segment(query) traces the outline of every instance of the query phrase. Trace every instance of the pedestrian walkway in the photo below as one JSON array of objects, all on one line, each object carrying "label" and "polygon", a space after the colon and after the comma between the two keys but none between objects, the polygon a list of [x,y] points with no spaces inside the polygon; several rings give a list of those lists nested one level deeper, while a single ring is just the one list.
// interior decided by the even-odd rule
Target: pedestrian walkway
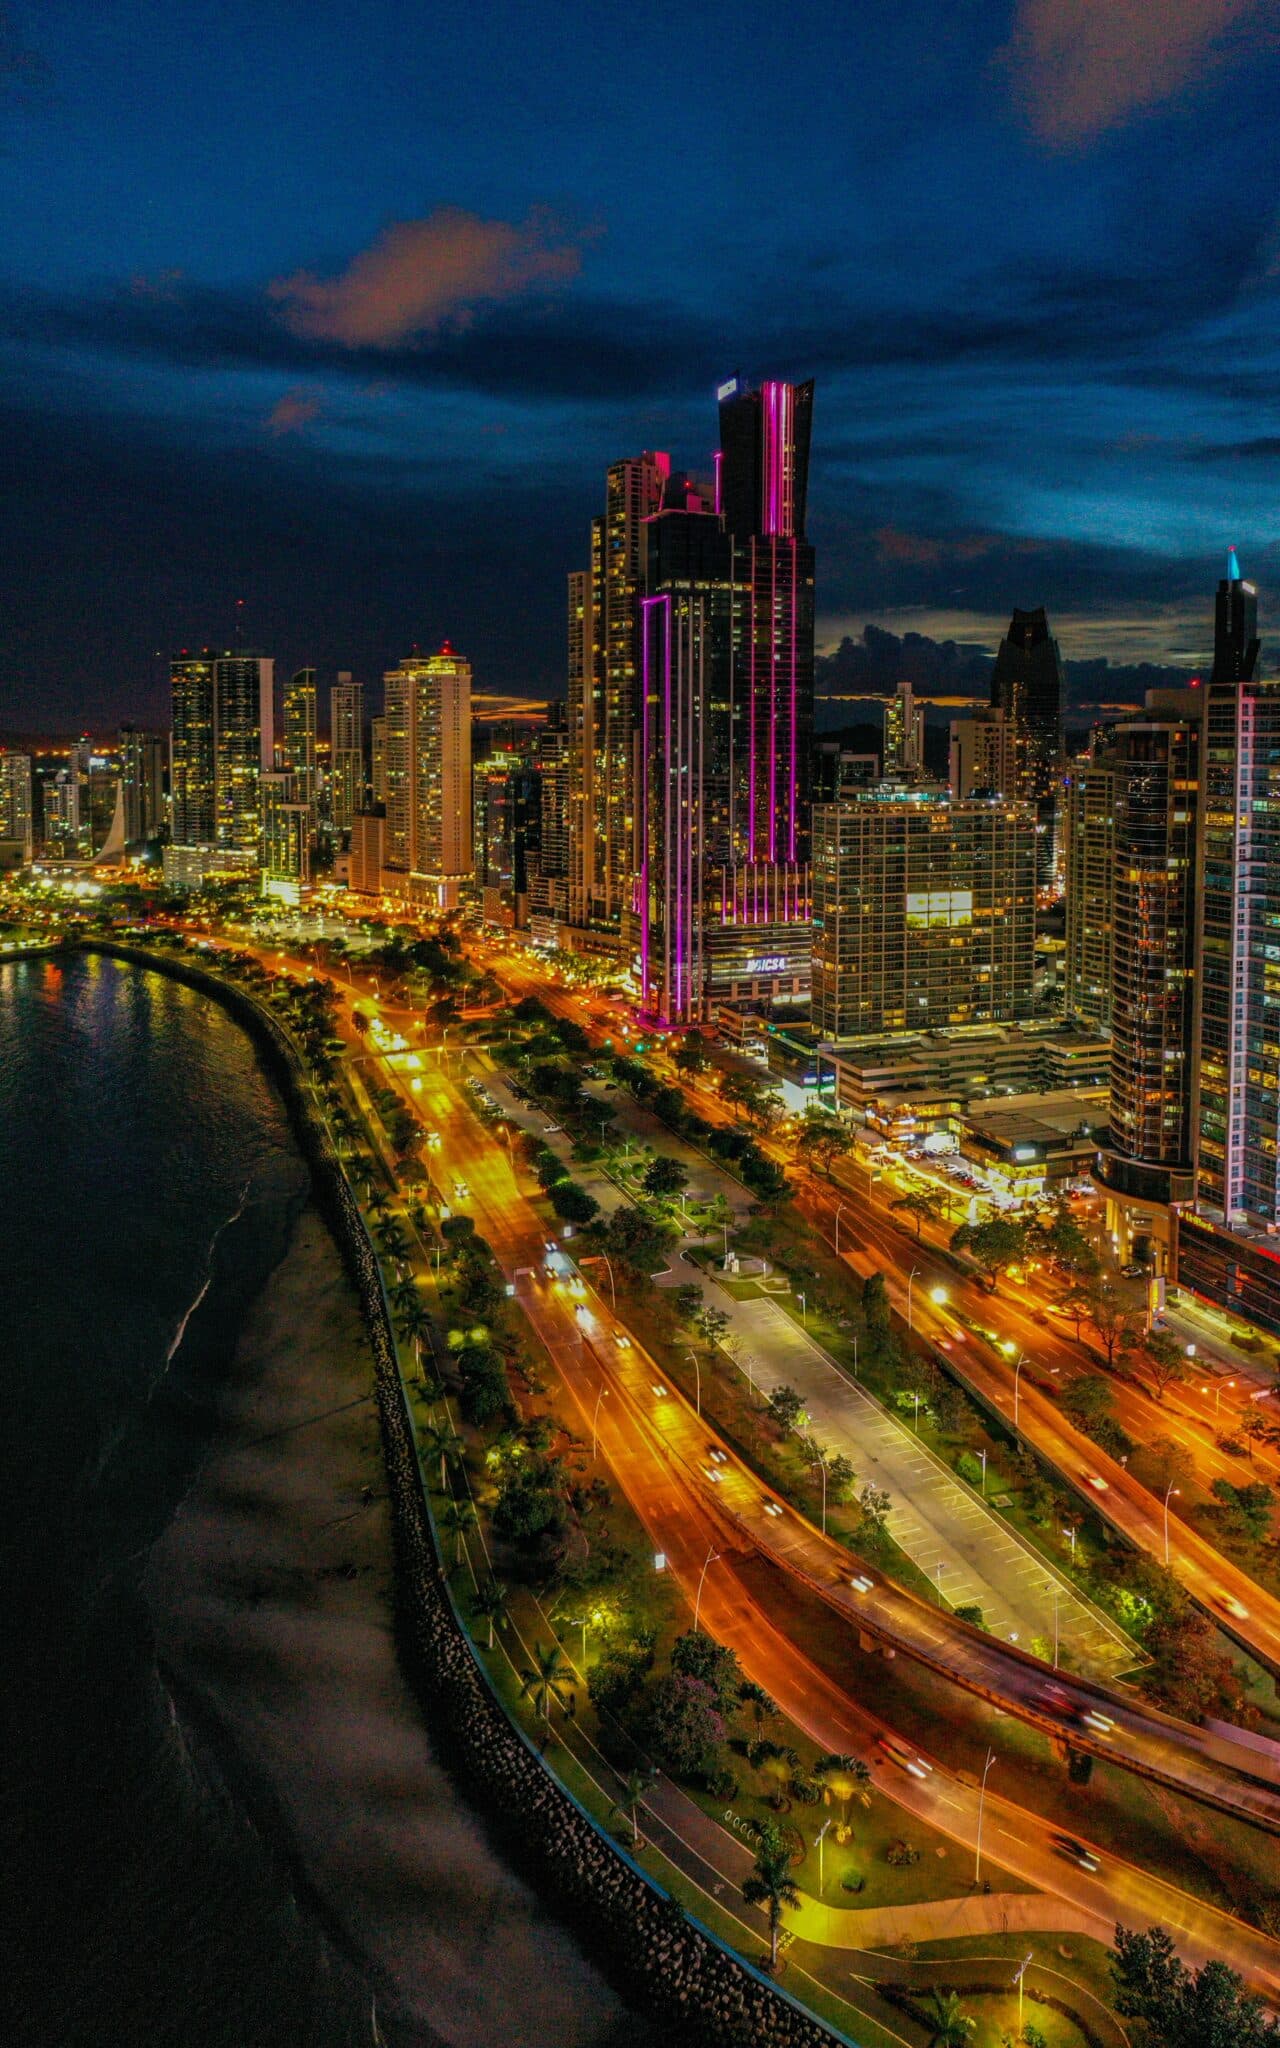
[{"label": "pedestrian walkway", "polygon": [[890,1496],[889,1531],[900,1548],[932,1579],[949,1607],[978,1605],[986,1629],[1028,1649],[1038,1641],[1052,1662],[1055,1637],[1078,1674],[1105,1680],[1133,1667],[1135,1646],[1061,1575],[919,1441],[906,1418],[900,1421],[852,1381],[792,1317],[767,1298],[735,1299],[717,1287],[716,1302],[730,1320],[729,1354],[763,1397],[785,1384],[794,1388],[809,1416],[812,1435],[829,1454],[840,1452],[853,1464],[859,1486],[869,1483]]}]

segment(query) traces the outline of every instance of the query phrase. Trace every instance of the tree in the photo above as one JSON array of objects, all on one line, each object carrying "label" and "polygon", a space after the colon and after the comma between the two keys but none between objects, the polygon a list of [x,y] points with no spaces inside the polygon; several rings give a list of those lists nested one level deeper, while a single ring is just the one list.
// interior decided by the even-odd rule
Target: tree
[{"label": "tree", "polygon": [[554,1211],[562,1220],[583,1226],[593,1221],[599,1212],[599,1204],[591,1194],[577,1183],[569,1179],[561,1179],[551,1187],[549,1197]]},{"label": "tree", "polygon": [[945,1198],[941,1192],[915,1189],[891,1201],[890,1208],[910,1215],[914,1222],[916,1242],[920,1241],[923,1221],[934,1223],[940,1220],[945,1208]]},{"label": "tree", "polygon": [[696,1321],[701,1311],[703,1298],[701,1286],[697,1283],[684,1283],[672,1290],[671,1297],[672,1303],[681,1319],[688,1322]]},{"label": "tree", "polygon": [[862,1308],[865,1327],[869,1338],[878,1339],[887,1338],[891,1333],[891,1319],[886,1280],[881,1272],[873,1272],[866,1277],[862,1291]]},{"label": "tree", "polygon": [[1273,2048],[1280,2040],[1280,2022],[1267,2017],[1260,1999],[1245,1990],[1239,1975],[1217,1960],[1190,1972],[1177,1956],[1172,1939],[1163,1927],[1152,1927],[1144,1934],[1118,1926],[1111,1960],[1116,2010],[1124,2018],[1139,2021],[1147,2048]]},{"label": "tree", "polygon": [[1034,1247],[1055,1263],[1077,1274],[1088,1277],[1099,1272],[1100,1262],[1092,1244],[1065,1202],[1059,1202],[1050,1221],[1038,1221],[1031,1226],[1030,1240]]},{"label": "tree", "polygon": [[858,1495],[858,1505],[861,1512],[863,1530],[877,1538],[882,1537],[886,1532],[888,1516],[892,1509],[892,1498],[888,1493],[878,1489],[872,1483],[866,1483]]},{"label": "tree", "polygon": [[967,1251],[986,1274],[990,1291],[995,1293],[1000,1275],[1024,1256],[1025,1240],[1023,1228],[1004,1217],[994,1216],[981,1223],[963,1224],[951,1235],[950,1244],[952,1251]]},{"label": "tree", "polygon": [[678,1071],[685,1075],[693,1075],[702,1072],[708,1064],[708,1058],[701,1039],[696,1036],[690,1036],[681,1040],[674,1052],[674,1063]]},{"label": "tree", "polygon": [[1260,1481],[1240,1487],[1223,1478],[1212,1482],[1211,1492],[1218,1504],[1221,1517],[1232,1534],[1254,1543],[1262,1542],[1269,1533],[1274,1502],[1273,1489]]},{"label": "tree", "polygon": [[1134,1338],[1128,1311],[1106,1283],[1097,1283],[1089,1291],[1088,1316],[1101,1347],[1109,1369],[1114,1369],[1117,1359],[1131,1347]]},{"label": "tree", "polygon": [[454,1538],[454,1566],[459,1567],[463,1560],[466,1532],[476,1524],[476,1511],[469,1499],[452,1500],[445,1509],[442,1518],[442,1526]]},{"label": "tree", "polygon": [[743,1681],[738,1690],[738,1701],[751,1715],[758,1740],[762,1737],[766,1723],[777,1719],[779,1710],[775,1702],[763,1687],[753,1681]]},{"label": "tree", "polygon": [[600,1241],[606,1252],[635,1275],[648,1277],[665,1258],[670,1240],[669,1232],[637,1207],[625,1204],[617,1209],[603,1230]]},{"label": "tree", "polygon": [[724,1738],[724,1723],[713,1687],[700,1679],[674,1672],[651,1686],[644,1705],[643,1726],[648,1745],[660,1762],[675,1775],[686,1777],[705,1776],[714,1768],[717,1753]]},{"label": "tree", "polygon": [[729,1327],[729,1318],[726,1312],[712,1305],[704,1305],[694,1317],[695,1326],[709,1348],[713,1348],[722,1341]]},{"label": "tree", "polygon": [[689,1170],[678,1160],[660,1155],[650,1161],[643,1174],[642,1183],[645,1192],[651,1196],[660,1197],[677,1195],[688,1185]]},{"label": "tree", "polygon": [[753,1872],[743,1884],[742,1895],[746,1904],[762,1908],[767,1914],[770,1933],[770,1968],[776,1970],[783,1909],[799,1907],[800,1893],[790,1874],[790,1861],[783,1831],[773,1823],[762,1824]]},{"label": "tree", "polygon": [[1062,1396],[1062,1407],[1070,1419],[1089,1434],[1094,1434],[1098,1424],[1111,1418],[1113,1407],[1113,1394],[1109,1382],[1100,1374],[1083,1374],[1069,1383]]},{"label": "tree", "polygon": [[687,1631],[677,1638],[672,1647],[671,1668],[674,1673],[699,1680],[711,1688],[718,1712],[728,1714],[741,1696],[744,1680],[735,1652],[699,1629]]},{"label": "tree", "polygon": [[476,1592],[471,1603],[471,1612],[479,1619],[486,1621],[488,1625],[488,1647],[491,1652],[495,1644],[495,1628],[506,1626],[507,1588],[491,1576]]},{"label": "tree", "polygon": [[863,1759],[849,1754],[830,1753],[818,1761],[815,1767],[815,1775],[841,1806],[841,1828],[848,1827],[848,1802],[857,1794],[864,1807],[869,1805],[868,1787],[871,1780],[870,1769]]},{"label": "tree", "polygon": [[764,1092],[760,1084],[750,1077],[733,1072],[725,1073],[721,1087],[722,1099],[731,1106],[738,1108],[751,1120],[762,1119]]},{"label": "tree", "polygon": [[847,1155],[852,1146],[852,1135],[848,1127],[839,1119],[824,1111],[809,1111],[798,1135],[797,1143],[800,1154],[808,1163],[819,1165],[829,1178],[833,1178],[833,1166],[836,1158]]},{"label": "tree", "polygon": [[935,1988],[931,1994],[927,2023],[930,2029],[930,2048],[964,2048],[976,2026],[976,2020],[964,2011],[958,1994],[953,1990]]},{"label": "tree", "polygon": [[800,1397],[793,1388],[784,1385],[774,1389],[768,1398],[767,1405],[768,1412],[784,1437],[790,1436],[807,1418]]},{"label": "tree", "polygon": [[447,1469],[460,1463],[461,1454],[455,1438],[448,1429],[429,1424],[421,1433],[421,1442],[424,1453],[429,1457],[439,1458],[440,1490],[443,1494],[447,1491]]},{"label": "tree", "polygon": [[834,1453],[827,1463],[827,1483],[829,1495],[836,1500],[846,1500],[856,1480],[855,1467],[844,1453]]},{"label": "tree", "polygon": [[630,1821],[633,1850],[641,1845],[637,1814],[639,1804],[656,1784],[658,1775],[652,1768],[638,1768],[631,1771],[623,1782],[621,1791],[611,1808],[611,1813],[625,1813]]},{"label": "tree", "polygon": [[552,1705],[566,1706],[571,1676],[559,1645],[544,1646],[541,1642],[534,1642],[534,1668],[526,1668],[521,1675],[521,1694],[532,1699],[535,1709],[549,1728]]},{"label": "tree", "polygon": [[403,1299],[397,1308],[397,1330],[402,1339],[412,1345],[416,1364],[421,1368],[422,1356],[422,1343],[430,1328],[430,1319],[416,1287],[411,1282],[412,1294]]}]

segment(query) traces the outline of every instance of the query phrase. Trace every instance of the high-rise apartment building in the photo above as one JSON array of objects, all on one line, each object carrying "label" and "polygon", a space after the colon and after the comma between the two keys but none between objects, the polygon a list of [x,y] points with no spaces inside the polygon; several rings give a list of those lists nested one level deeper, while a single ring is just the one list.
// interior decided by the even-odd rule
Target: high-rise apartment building
[{"label": "high-rise apartment building", "polygon": [[296,897],[301,888],[311,883],[310,853],[312,833],[312,813],[310,805],[297,799],[297,772],[290,769],[264,773],[261,779],[262,831],[262,884],[264,894]]},{"label": "high-rise apartment building", "polygon": [[568,581],[568,655],[566,709],[568,749],[568,915],[573,926],[587,927],[596,898],[598,849],[602,838],[597,805],[597,730],[600,716],[599,687],[601,665],[597,629],[596,595],[600,585],[597,528],[593,525],[591,570],[571,572]]},{"label": "high-rise apartment building", "polygon": [[605,512],[592,523],[590,572],[572,575],[569,586],[569,715],[579,751],[571,825],[580,838],[573,858],[578,875],[574,907],[582,923],[615,929],[631,905],[635,867],[637,752],[641,715],[640,642],[645,553],[645,521],[658,509],[671,464],[667,454],[646,453],[611,464],[606,475]]},{"label": "high-rise apartment building", "polygon": [[1064,1010],[1069,1018],[1096,1031],[1110,1029],[1113,988],[1113,946],[1116,846],[1116,765],[1108,750],[1105,736],[1098,736],[1091,754],[1070,763],[1064,779],[1065,913]]},{"label": "high-rise apartment building", "polygon": [[1014,798],[1018,787],[1013,728],[1002,710],[993,707],[979,707],[949,722],[949,784],[953,798],[964,799],[974,795],[999,795]]},{"label": "high-rise apartment building", "polygon": [[215,846],[252,861],[260,856],[262,827],[260,777],[273,769],[275,740],[274,691],[274,661],[255,653],[236,651],[219,655],[214,664]]},{"label": "high-rise apartment building", "polygon": [[385,677],[385,728],[384,751],[386,795],[385,861],[393,889],[412,898],[450,908],[472,872],[471,665],[445,642],[438,653],[429,657],[410,656]]},{"label": "high-rise apartment building", "polygon": [[305,805],[314,822],[317,796],[317,707],[316,674],[314,668],[302,668],[293,674],[284,691],[280,767],[293,778],[293,802]]},{"label": "high-rise apartment building", "polygon": [[372,718],[370,724],[370,787],[373,803],[385,806],[387,802],[387,718],[385,713]]},{"label": "high-rise apartment building", "polygon": [[955,801],[941,789],[884,786],[814,807],[812,1014],[821,1038],[835,1042],[866,1036],[1027,1019],[1032,1015],[1035,929],[1035,821],[1029,808],[1000,798]]},{"label": "high-rise apartment building", "polygon": [[118,737],[123,791],[125,836],[128,843],[154,840],[161,836],[165,826],[165,804],[164,771],[167,748],[164,734],[124,724],[119,730]]},{"label": "high-rise apartment building", "polygon": [[363,686],[354,681],[350,672],[340,672],[330,695],[330,735],[329,814],[335,830],[349,833],[355,815],[363,808],[365,788],[363,735]]},{"label": "high-rise apartment building", "polygon": [[210,848],[214,845],[216,812],[215,689],[216,657],[208,651],[197,656],[184,655],[171,663],[172,726],[170,780],[171,802],[171,840],[177,846]]},{"label": "high-rise apartment building", "polygon": [[23,862],[30,862],[34,849],[34,801],[32,760],[29,755],[0,750],[0,840],[21,845]]},{"label": "high-rise apartment building", "polygon": [[916,704],[910,681],[899,681],[895,696],[886,702],[884,712],[883,773],[886,779],[913,780],[922,774],[924,763],[924,706]]}]

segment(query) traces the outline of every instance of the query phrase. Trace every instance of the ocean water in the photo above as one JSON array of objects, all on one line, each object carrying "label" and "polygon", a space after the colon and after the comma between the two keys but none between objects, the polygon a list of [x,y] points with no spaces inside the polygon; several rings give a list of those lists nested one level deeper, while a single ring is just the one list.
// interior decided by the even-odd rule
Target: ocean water
[{"label": "ocean water", "polygon": [[171,1519],[217,1430],[215,1397],[247,1306],[284,1254],[308,1181],[279,1102],[244,1036],[214,1002],[168,979],[98,958],[0,965],[0,2040],[26,2048],[351,2048],[371,2041],[369,1990],[294,1898],[287,1872],[219,1783],[209,1757],[194,1755],[158,1675],[140,1583],[149,1548]]}]

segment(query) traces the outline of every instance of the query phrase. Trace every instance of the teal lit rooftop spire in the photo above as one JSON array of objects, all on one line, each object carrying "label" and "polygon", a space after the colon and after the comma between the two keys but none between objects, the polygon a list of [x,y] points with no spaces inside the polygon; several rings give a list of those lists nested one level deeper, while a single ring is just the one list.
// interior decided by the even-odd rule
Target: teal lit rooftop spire
[{"label": "teal lit rooftop spire", "polygon": [[1231,582],[1238,582],[1242,580],[1238,560],[1237,551],[1233,545],[1228,551],[1227,579]]}]

